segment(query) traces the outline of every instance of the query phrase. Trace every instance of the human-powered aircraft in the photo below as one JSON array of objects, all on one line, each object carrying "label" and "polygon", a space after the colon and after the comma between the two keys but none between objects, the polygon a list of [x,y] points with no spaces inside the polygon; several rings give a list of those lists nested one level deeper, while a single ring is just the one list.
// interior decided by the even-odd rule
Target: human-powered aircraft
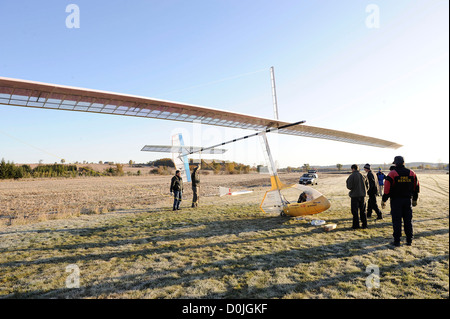
[{"label": "human-powered aircraft", "polygon": [[[271,181],[272,188],[265,195],[260,207],[265,212],[276,212],[292,216],[315,214],[323,211],[331,207],[329,201],[315,189],[301,185],[284,185],[279,178],[270,151],[268,142],[265,134],[276,130],[279,134],[284,134],[316,138],[383,148],[391,148],[396,149],[403,146],[393,142],[352,133],[305,125],[301,122],[292,123],[211,108],[126,94],[51,84],[39,82],[0,77],[0,105],[6,105],[47,109],[118,115],[186,122],[200,121],[202,124],[259,131],[258,133],[228,142],[235,142],[249,137],[259,135],[262,139],[270,165]],[[295,189],[301,193],[297,202],[288,202],[283,192]],[[191,149],[186,155],[195,151],[206,152],[205,148],[199,147],[199,149]],[[218,145],[226,145],[226,141]]]}]

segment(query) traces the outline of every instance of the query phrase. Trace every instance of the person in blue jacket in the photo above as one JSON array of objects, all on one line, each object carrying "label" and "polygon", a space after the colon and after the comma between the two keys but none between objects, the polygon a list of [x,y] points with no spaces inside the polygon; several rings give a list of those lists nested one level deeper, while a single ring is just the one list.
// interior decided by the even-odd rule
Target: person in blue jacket
[{"label": "person in blue jacket", "polygon": [[379,190],[379,195],[381,196],[383,195],[384,187],[384,182],[386,175],[383,173],[381,168],[380,167],[377,173],[376,173],[378,180],[379,185],[378,192]]}]

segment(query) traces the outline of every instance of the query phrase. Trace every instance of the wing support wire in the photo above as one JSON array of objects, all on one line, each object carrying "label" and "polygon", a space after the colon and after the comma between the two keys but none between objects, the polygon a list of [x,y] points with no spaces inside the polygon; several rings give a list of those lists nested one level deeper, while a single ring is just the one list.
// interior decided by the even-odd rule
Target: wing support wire
[{"label": "wing support wire", "polygon": [[255,136],[271,132],[273,132],[290,127],[298,125],[305,123],[305,121],[300,121],[298,122],[292,123],[278,127],[274,127],[265,129],[265,130],[239,138],[224,142],[208,147],[202,148],[198,150],[194,150],[189,152],[188,155],[189,155],[200,152],[204,152],[218,147],[221,146],[239,141]]}]

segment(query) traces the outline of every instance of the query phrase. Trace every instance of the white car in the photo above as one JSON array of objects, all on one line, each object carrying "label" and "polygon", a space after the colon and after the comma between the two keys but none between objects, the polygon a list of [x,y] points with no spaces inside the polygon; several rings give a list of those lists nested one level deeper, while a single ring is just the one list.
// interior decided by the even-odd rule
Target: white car
[{"label": "white car", "polygon": [[317,185],[317,174],[309,173],[305,173],[300,177],[299,184],[309,185],[307,184],[315,185],[313,184]]}]

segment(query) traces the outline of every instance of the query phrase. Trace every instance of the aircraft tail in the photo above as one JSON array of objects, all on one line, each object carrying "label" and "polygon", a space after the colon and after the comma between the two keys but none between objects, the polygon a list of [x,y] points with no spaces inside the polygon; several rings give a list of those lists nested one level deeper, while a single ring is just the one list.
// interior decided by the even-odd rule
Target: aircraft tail
[{"label": "aircraft tail", "polygon": [[191,182],[191,174],[190,172],[188,155],[199,152],[203,154],[223,154],[227,149],[215,148],[211,148],[203,149],[202,147],[192,146],[185,146],[182,134],[181,133],[172,136],[172,146],[162,145],[145,145],[140,151],[156,152],[171,153],[175,168],[181,172],[181,175],[184,181]]},{"label": "aircraft tail", "polygon": [[187,152],[184,152],[184,142],[183,137],[181,133],[177,134],[172,136],[172,146],[182,146],[180,149],[181,153],[172,151],[172,159],[174,163],[177,170],[180,170],[181,176],[185,181],[190,182],[191,182],[191,175],[189,165],[189,161],[187,156]]}]

